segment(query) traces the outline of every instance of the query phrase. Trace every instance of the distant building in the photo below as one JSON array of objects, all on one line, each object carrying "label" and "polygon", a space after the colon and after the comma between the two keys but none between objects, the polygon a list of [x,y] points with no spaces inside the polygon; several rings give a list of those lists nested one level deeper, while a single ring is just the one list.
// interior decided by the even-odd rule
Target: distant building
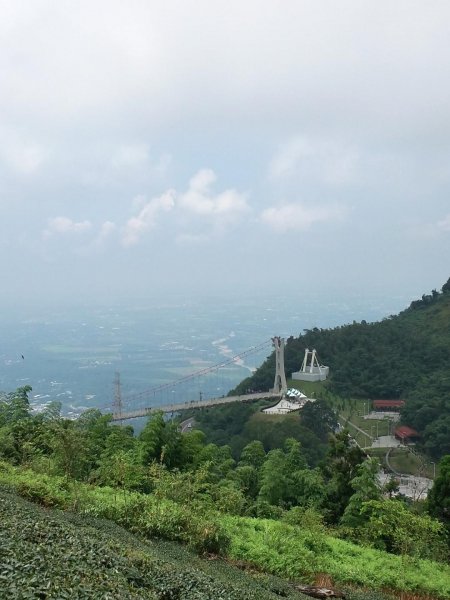
[{"label": "distant building", "polygon": [[418,432],[412,428],[405,425],[403,425],[396,428],[394,432],[394,436],[399,440],[404,443],[408,443],[413,441],[420,437]]},{"label": "distant building", "polygon": [[308,397],[299,390],[295,388],[288,388],[285,394],[285,397],[295,399],[304,399]]},{"label": "distant building", "polygon": [[329,372],[329,367],[320,364],[318,360],[315,348],[311,351],[306,347],[302,365],[299,371],[292,373],[292,380],[308,381],[313,382],[326,380]]},{"label": "distant building", "polygon": [[372,404],[375,411],[392,411],[397,412],[405,405],[405,401],[397,399],[398,400],[373,400]]},{"label": "distant building", "polygon": [[281,415],[285,414],[302,409],[307,402],[315,402],[315,399],[308,398],[302,394],[301,397],[294,399],[284,397],[275,405],[262,410],[263,413],[270,414],[276,414]]}]

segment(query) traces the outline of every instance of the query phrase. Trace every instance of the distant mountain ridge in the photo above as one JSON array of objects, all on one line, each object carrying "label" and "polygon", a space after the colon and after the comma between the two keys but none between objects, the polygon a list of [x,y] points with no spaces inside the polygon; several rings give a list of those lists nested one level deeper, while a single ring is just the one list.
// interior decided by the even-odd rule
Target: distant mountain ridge
[{"label": "distant mountain ridge", "polygon": [[[316,348],[322,363],[329,366],[331,376],[327,385],[332,393],[351,398],[387,399],[404,398],[407,402],[402,411],[402,421],[416,429],[421,435],[421,443],[426,451],[435,458],[450,452],[450,278],[439,292],[435,290],[410,304],[408,308],[398,314],[373,323],[363,321],[328,329],[313,328],[296,338],[290,337],[286,346],[285,364],[287,376],[300,368],[305,348]],[[239,384],[235,391],[242,392],[248,389],[269,389],[273,383],[273,369],[274,357],[272,354],[253,375]]]}]

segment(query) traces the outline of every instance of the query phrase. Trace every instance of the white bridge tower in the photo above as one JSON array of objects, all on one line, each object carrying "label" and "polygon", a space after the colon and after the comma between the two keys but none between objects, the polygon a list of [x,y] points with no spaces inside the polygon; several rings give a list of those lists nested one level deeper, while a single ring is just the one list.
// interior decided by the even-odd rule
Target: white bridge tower
[{"label": "white bridge tower", "polygon": [[275,376],[274,383],[273,392],[276,393],[286,394],[287,390],[287,385],[285,373],[284,362],[284,351],[285,343],[284,339],[277,336],[275,336],[272,340],[275,350]]}]

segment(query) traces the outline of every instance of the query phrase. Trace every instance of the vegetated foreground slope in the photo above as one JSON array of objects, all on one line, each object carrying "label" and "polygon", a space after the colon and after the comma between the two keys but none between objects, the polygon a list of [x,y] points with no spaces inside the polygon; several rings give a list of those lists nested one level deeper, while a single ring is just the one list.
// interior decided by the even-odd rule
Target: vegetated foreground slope
[{"label": "vegetated foreground slope", "polygon": [[[150,495],[72,482],[60,477],[41,476],[28,470],[8,467],[0,472],[4,488],[0,487],[0,582],[5,581],[12,594],[16,589],[18,598],[32,597],[51,598],[171,598],[196,599],[273,598],[273,594],[297,598],[291,584],[266,574],[312,583],[319,574],[324,574],[346,591],[347,600],[386,600],[391,597],[380,590],[387,589],[410,594],[410,598],[431,600],[450,598],[450,570],[445,564],[419,558],[412,554],[399,556],[332,537],[314,517],[301,511],[293,516],[295,524],[267,519],[233,516],[209,510],[201,503],[181,504],[154,494]],[[203,554],[213,547],[223,556],[252,567],[255,578],[247,577],[218,560],[204,562],[182,547],[154,543],[155,537],[183,542]],[[3,490],[14,489],[23,496],[49,505],[79,510],[79,515],[38,509]],[[116,525],[121,525],[142,537],[136,538]],[[202,526],[192,528],[191,521]],[[40,589],[45,584],[50,591]]]},{"label": "vegetated foreground slope", "polygon": [[[416,429],[421,435],[424,449],[436,458],[450,452],[450,278],[440,292],[433,291],[431,295],[424,295],[399,314],[374,323],[361,322],[329,329],[314,328],[295,338],[290,338],[287,343],[285,361],[287,375],[299,370],[303,357],[305,348],[316,348],[322,363],[330,366],[329,390],[343,397],[392,399],[401,398],[408,400],[402,412],[402,421]],[[273,354],[251,377],[245,380],[236,388],[238,393],[249,389],[269,389],[273,381],[273,367],[274,359]]]},{"label": "vegetated foreground slope", "polygon": [[0,489],[0,598],[76,599],[80,598],[105,599],[175,599],[274,600],[281,597],[301,600],[306,598],[286,582],[276,577],[260,574],[255,578],[219,560],[210,561],[202,560],[184,548],[175,544],[161,541],[143,541],[111,522],[53,510],[45,510],[21,499],[9,492]]}]

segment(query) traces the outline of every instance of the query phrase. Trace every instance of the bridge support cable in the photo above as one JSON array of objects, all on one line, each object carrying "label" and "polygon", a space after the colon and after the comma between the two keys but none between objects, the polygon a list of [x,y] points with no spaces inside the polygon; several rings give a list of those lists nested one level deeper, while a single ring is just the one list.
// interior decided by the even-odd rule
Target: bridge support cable
[{"label": "bridge support cable", "polygon": [[198,386],[200,377],[216,372],[223,368],[236,363],[246,357],[259,352],[270,345],[270,339],[262,343],[236,355],[222,362],[206,368],[197,371],[183,377],[175,381],[159,385],[128,397],[125,399],[121,400],[121,406],[139,403],[139,401],[146,400],[151,396],[163,392],[169,393],[176,386],[189,383],[194,383],[194,388]]}]

